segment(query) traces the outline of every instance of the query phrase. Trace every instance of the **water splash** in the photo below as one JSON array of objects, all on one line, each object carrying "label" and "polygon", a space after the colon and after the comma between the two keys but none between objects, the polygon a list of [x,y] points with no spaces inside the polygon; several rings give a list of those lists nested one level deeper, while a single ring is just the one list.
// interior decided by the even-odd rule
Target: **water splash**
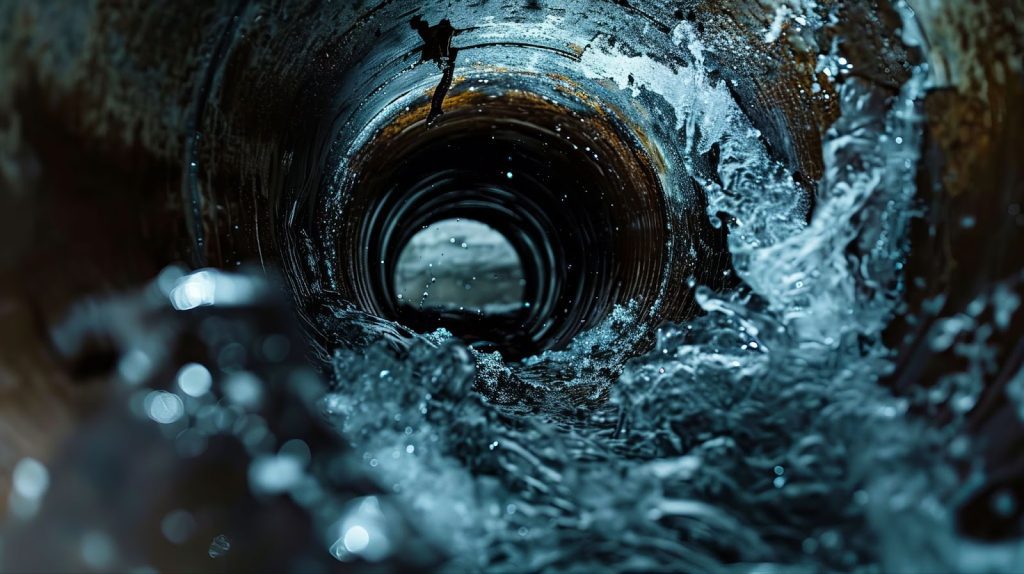
[{"label": "water splash", "polygon": [[[917,104],[927,69],[922,67],[895,98],[853,79],[838,86],[842,115],[828,133],[824,148],[825,169],[813,217],[807,222],[799,188],[785,168],[769,157],[762,141],[722,84],[708,79],[699,42],[684,23],[673,36],[695,56],[692,65],[673,71],[644,56],[624,56],[601,44],[583,54],[585,69],[609,71],[621,88],[665,99],[675,111],[677,128],[699,154],[720,148],[717,179],[704,178],[709,216],[728,214],[729,245],[743,288],[724,293],[698,289],[703,316],[688,324],[659,328],[655,350],[627,365],[604,406],[568,414],[498,408],[473,389],[476,376],[486,380],[495,369],[479,368],[468,350],[452,340],[415,343],[403,359],[380,346],[365,353],[336,353],[336,389],[325,400],[326,411],[398,500],[429,517],[433,532],[456,559],[451,568],[640,570],[666,568],[706,571],[746,562],[810,570],[905,566],[974,567],[947,549],[932,547],[937,537],[956,541],[951,514],[958,487],[948,443],[957,429],[926,426],[907,415],[911,400],[894,397],[877,383],[892,365],[880,335],[901,297],[906,225],[915,212],[912,201],[920,132]],[[588,353],[612,348],[621,341],[613,326],[628,311],[623,309],[563,351],[545,353],[544,360],[562,360],[577,381],[586,378]]]},{"label": "water splash", "polygon": [[[393,508],[402,507],[432,544],[447,551],[450,570],[716,571],[927,570],[1013,570],[1024,566],[1020,542],[996,546],[969,542],[956,533],[952,511],[979,481],[963,479],[953,467],[971,452],[958,418],[942,428],[916,420],[910,412],[949,402],[960,415],[977,403],[979,373],[990,371],[985,330],[1003,328],[1021,303],[1010,288],[997,285],[975,313],[942,320],[932,338],[933,349],[949,349],[967,359],[967,367],[927,392],[898,398],[877,384],[893,365],[880,335],[902,300],[906,227],[916,211],[912,198],[920,147],[919,100],[930,71],[922,65],[895,96],[851,77],[837,86],[841,115],[823,142],[824,171],[812,216],[793,174],[769,154],[764,140],[736,103],[725,82],[704,69],[706,49],[688,22],[673,29],[674,43],[692,56],[688,65],[672,68],[649,57],[623,53],[601,36],[580,57],[586,75],[670,108],[686,152],[718,155],[713,175],[688,165],[672,166],[696,180],[708,196],[708,218],[728,228],[729,247],[741,286],[731,291],[696,289],[703,315],[686,324],[661,326],[653,351],[632,361],[613,382],[592,357],[623,352],[651,331],[630,306],[617,308],[604,322],[579,335],[565,348],[507,365],[498,353],[479,353],[442,331],[420,336],[357,311],[347,302],[325,302],[314,329],[344,334],[344,342],[315,349],[329,357],[331,389],[317,401],[323,415],[354,449],[352,458],[384,491],[320,511],[323,550],[340,561],[383,560],[398,548]],[[253,493],[291,495],[309,510],[321,501],[308,497],[309,448],[276,447],[262,425],[247,444],[254,455],[246,478]],[[164,279],[162,293],[182,312],[251,297],[245,283],[211,270]],[[259,406],[262,381],[244,370],[227,377],[218,391],[238,410]],[[161,426],[179,423],[185,406],[177,393],[144,390],[143,413]],[[192,399],[211,393],[210,373],[188,364],[176,376],[178,388]],[[779,9],[763,40],[775,42],[784,18],[807,18],[797,5]],[[834,52],[820,60],[832,79],[851,64]],[[1007,384],[1007,396],[1024,406],[1024,378],[1019,374]],[[147,370],[149,352],[122,360],[127,374]],[[519,376],[542,363],[559,373],[551,380]],[[209,547],[210,558],[224,557],[231,544],[219,535]],[[978,318],[990,307],[993,325]]]}]

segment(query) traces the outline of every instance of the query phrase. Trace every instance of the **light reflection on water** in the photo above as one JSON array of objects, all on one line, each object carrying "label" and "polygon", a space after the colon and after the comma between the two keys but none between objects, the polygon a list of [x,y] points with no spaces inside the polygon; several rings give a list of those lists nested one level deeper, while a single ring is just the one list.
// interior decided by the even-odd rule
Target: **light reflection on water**
[{"label": "light reflection on water", "polygon": [[[775,160],[726,87],[703,68],[703,47],[689,24],[679,24],[672,37],[695,58],[693,65],[677,70],[598,41],[581,56],[585,73],[634,94],[653,94],[669,105],[686,145],[702,152],[720,148],[716,178],[703,181],[711,221],[728,214],[729,246],[742,287],[725,293],[695,285],[703,315],[685,324],[658,327],[654,349],[629,363],[613,381],[593,372],[589,354],[624,353],[645,333],[628,305],[618,307],[605,322],[580,334],[569,347],[509,365],[497,354],[471,350],[442,330],[412,338],[406,349],[384,344],[330,347],[328,372],[321,378],[303,370],[288,380],[353,450],[339,455],[267,429],[272,376],[248,370],[247,349],[222,340],[215,361],[181,365],[170,390],[143,388],[135,395],[136,415],[154,421],[185,458],[199,455],[216,435],[237,436],[249,455],[246,485],[257,497],[286,495],[315,518],[321,550],[343,563],[384,562],[407,550],[407,540],[422,538],[448,555],[450,570],[758,570],[947,569],[973,571],[1022,569],[1020,542],[990,547],[968,541],[955,531],[954,508],[969,491],[951,465],[970,456],[960,417],[976,404],[980,390],[970,370],[985,360],[984,338],[957,342],[960,334],[1005,329],[1021,303],[1010,287],[998,284],[979,306],[994,309],[992,324],[964,315],[943,320],[931,341],[934,350],[953,349],[965,356],[969,370],[926,393],[897,398],[877,383],[892,367],[892,354],[880,337],[905,291],[901,272],[921,137],[919,99],[930,71],[922,65],[894,98],[853,79],[837,88],[842,114],[823,143],[825,169],[811,221],[794,175]],[[268,290],[260,279],[208,269],[188,274],[169,267],[155,285],[176,312],[243,307]],[[504,400],[502,374],[543,362],[571,375],[552,388],[532,378],[526,390],[554,397],[540,404]],[[32,458],[16,465],[11,510],[30,518],[49,487],[49,471]],[[136,343],[119,361],[119,375],[130,386],[145,380],[162,359],[152,346]],[[82,558],[88,566],[110,567],[118,550],[105,533],[92,530],[82,538]],[[373,495],[331,496],[328,485],[365,473],[381,491]],[[956,416],[943,427],[927,424],[911,414],[917,407],[951,400]],[[256,346],[263,359],[276,364],[289,354],[290,340],[274,334]],[[585,384],[608,390],[608,400],[576,406],[564,389]],[[161,529],[170,541],[190,537],[189,514],[167,514]],[[818,62],[828,79],[850,73],[854,66],[836,52]],[[219,534],[209,541],[209,558],[218,559],[231,553],[231,539]],[[336,330],[378,328],[338,309]],[[1017,377],[1007,391],[1024,414],[1024,376]],[[1012,513],[1019,502],[1008,492],[997,498],[1001,513]],[[773,24],[764,41],[775,41],[781,29]]]}]

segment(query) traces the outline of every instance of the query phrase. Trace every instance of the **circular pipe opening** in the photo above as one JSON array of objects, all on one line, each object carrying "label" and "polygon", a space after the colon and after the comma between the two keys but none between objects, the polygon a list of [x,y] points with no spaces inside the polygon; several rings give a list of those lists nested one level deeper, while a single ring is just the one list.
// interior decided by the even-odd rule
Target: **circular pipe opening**
[{"label": "circular pipe opening", "polygon": [[[361,307],[422,332],[444,327],[468,341],[490,341],[507,358],[516,359],[564,346],[580,331],[600,323],[616,305],[636,304],[646,313],[659,302],[667,258],[667,223],[661,184],[633,136],[611,116],[564,95],[563,101],[516,87],[511,76],[500,84],[487,78],[464,81],[447,96],[445,114],[428,125],[429,103],[408,107],[360,148],[347,167],[356,175],[344,190],[351,198],[345,208],[337,243],[343,282]],[[522,305],[514,312],[496,315],[413,307],[394,293],[401,252],[419,232],[440,220],[469,219],[487,226],[506,239],[522,266]]]},{"label": "circular pipe opening", "polygon": [[[525,299],[526,269],[515,246],[503,234],[486,224],[471,219],[446,219],[427,226],[416,234],[400,249],[388,295],[392,296],[402,323],[418,330],[426,330],[441,324],[455,335],[479,348],[494,345],[506,338],[510,328],[522,323],[528,310],[541,302]],[[531,272],[536,273],[536,267],[531,267]]]}]

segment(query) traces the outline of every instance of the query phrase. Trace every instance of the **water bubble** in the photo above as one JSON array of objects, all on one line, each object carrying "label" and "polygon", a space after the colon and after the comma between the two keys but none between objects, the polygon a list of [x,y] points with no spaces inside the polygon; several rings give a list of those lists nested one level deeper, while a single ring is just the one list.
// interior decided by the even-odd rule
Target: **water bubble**
[{"label": "water bubble", "polygon": [[312,452],[306,441],[296,438],[285,442],[278,451],[279,455],[293,458],[300,466],[304,467],[310,463],[312,459]]},{"label": "water bubble", "polygon": [[184,544],[192,535],[196,527],[196,522],[190,513],[182,509],[178,509],[171,512],[165,516],[161,522],[161,531],[167,540],[176,545]]},{"label": "water bubble", "polygon": [[244,367],[247,360],[247,352],[245,347],[236,341],[223,346],[217,355],[217,365],[221,370],[228,371],[235,371]]},{"label": "water bubble", "polygon": [[113,539],[105,532],[98,530],[93,530],[85,533],[82,537],[80,543],[80,549],[82,560],[87,566],[97,570],[106,570],[110,569],[116,559],[117,550]]},{"label": "water bubble", "polygon": [[18,461],[13,470],[12,479],[14,493],[26,499],[40,499],[48,489],[50,482],[49,472],[45,466],[34,458],[26,457]]},{"label": "water bubble", "polygon": [[186,275],[186,271],[183,267],[176,265],[170,265],[162,270],[158,275],[156,279],[156,284],[159,291],[165,296],[169,297],[173,289],[179,280]]},{"label": "water bubble", "polygon": [[221,386],[222,393],[232,404],[240,406],[249,410],[257,410],[262,402],[262,384],[259,378],[251,372],[245,371],[240,371],[230,374]]},{"label": "water bubble", "polygon": [[210,389],[212,385],[212,376],[205,366],[197,363],[188,363],[179,370],[177,376],[177,382],[180,389],[186,394],[193,397],[199,397],[207,393]]},{"label": "water bubble", "polygon": [[131,384],[139,384],[146,380],[152,373],[153,361],[147,353],[140,349],[133,349],[124,354],[118,363],[118,373],[123,380]]},{"label": "water bubble", "polygon": [[350,552],[358,554],[366,549],[370,542],[369,535],[366,529],[360,525],[356,525],[351,527],[346,531],[343,539],[345,548]]},{"label": "water bubble", "polygon": [[183,416],[184,412],[184,406],[181,398],[175,394],[164,391],[152,391],[146,396],[144,404],[145,412],[150,419],[161,424],[170,424],[175,422]]},{"label": "water bubble", "polygon": [[169,297],[174,308],[178,310],[187,310],[202,306],[211,305],[215,303],[215,282],[211,272],[201,271],[186,277],[180,278],[171,291]]},{"label": "water bubble", "polygon": [[386,529],[387,522],[378,499],[372,496],[353,501],[345,514],[332,528],[337,537],[330,549],[330,553],[339,560],[348,560],[355,556],[373,562],[386,558],[392,552],[392,545]]},{"label": "water bubble", "polygon": [[298,484],[304,474],[302,462],[298,457],[287,454],[279,454],[277,455],[265,455],[255,458],[250,464],[248,473],[250,488],[255,492],[261,494],[275,494],[287,491]]},{"label": "water bubble", "polygon": [[990,499],[992,508],[998,515],[1005,517],[1009,517],[1013,515],[1017,508],[1017,501],[1013,492],[1007,489],[1001,489],[992,495]]}]

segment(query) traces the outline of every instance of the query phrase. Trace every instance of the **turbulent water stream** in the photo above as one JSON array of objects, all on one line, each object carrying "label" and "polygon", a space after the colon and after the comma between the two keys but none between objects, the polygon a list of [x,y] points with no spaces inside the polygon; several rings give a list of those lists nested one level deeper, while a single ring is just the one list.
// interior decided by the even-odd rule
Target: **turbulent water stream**
[{"label": "turbulent water stream", "polygon": [[[927,72],[923,66],[894,99],[858,82],[846,82],[839,91],[842,115],[826,136],[824,175],[812,219],[806,223],[801,191],[785,168],[769,158],[760,138],[721,82],[712,82],[701,65],[703,46],[682,23],[673,36],[695,55],[694,64],[680,70],[664,69],[643,57],[625,57],[608,46],[590,46],[582,59],[621,72],[613,80],[636,95],[664,98],[673,108],[686,145],[705,152],[718,145],[721,155],[716,181],[701,182],[708,191],[708,217],[728,214],[729,246],[742,287],[722,294],[698,287],[698,301],[705,313],[689,323],[658,328],[656,349],[630,362],[611,387],[611,401],[597,408],[553,410],[549,404],[528,412],[487,403],[502,366],[499,357],[476,357],[486,368],[475,382],[472,354],[442,331],[414,343],[407,358],[397,358],[384,348],[334,353],[335,389],[322,401],[327,414],[371,466],[392,497],[424,518],[426,528],[458,558],[453,567],[525,569],[715,570],[725,561],[841,569],[928,559],[947,566],[952,536],[950,474],[943,447],[953,429],[929,429],[907,415],[908,403],[879,388],[878,380],[889,366],[889,353],[879,337],[900,298],[905,229],[911,215],[920,128],[916,100]],[[568,349],[545,353],[578,380],[592,381],[587,358],[621,342],[622,329],[637,329],[628,308],[620,308],[600,326],[580,334]],[[840,73],[834,57],[821,63]]]},{"label": "turbulent water stream", "polygon": [[[637,102],[661,132],[648,147],[662,150],[659,177],[669,209],[693,208],[688,181],[704,194],[698,215],[727,237],[729,264],[714,269],[731,280],[712,282],[697,272],[663,276],[664,287],[613,305],[598,324],[587,324],[565,344],[506,359],[498,349],[467,344],[445,329],[413,331],[346,301],[310,298],[343,290],[347,270],[333,268],[336,252],[340,222],[282,241],[284,284],[295,295],[320,373],[297,366],[298,377],[316,381],[298,393],[344,448],[340,451],[272,435],[253,418],[274,377],[256,370],[193,365],[178,370],[171,390],[137,389],[173,334],[122,335],[118,375],[132,388],[131,410],[148,424],[174,429],[164,433],[180,452],[223,433],[240,437],[249,455],[246,483],[256,495],[285,495],[312,516],[314,547],[353,567],[436,550],[445,557],[429,564],[448,571],[737,571],[1012,571],[1024,568],[1024,542],[981,543],[958,532],[956,510],[981,484],[963,419],[982,393],[976,373],[986,370],[985,333],[1004,331],[1020,303],[1016,284],[999,283],[932,337],[931,346],[960,356],[967,367],[929,389],[897,394],[879,383],[897,367],[885,330],[904,309],[909,227],[924,211],[916,187],[923,147],[924,95],[936,82],[936,72],[924,58],[899,86],[881,86],[862,77],[837,43],[816,53],[816,98],[836,97],[837,118],[822,136],[822,177],[809,185],[777,151],[791,146],[759,132],[727,78],[705,63],[719,51],[744,49],[741,41],[706,43],[694,22],[680,17],[666,34],[686,63],[667,63],[605,33],[579,49],[575,72],[620,102]],[[262,279],[210,269],[187,273],[176,268],[167,269],[144,296],[182,314],[241,305],[265,289]],[[446,121],[429,86],[441,73],[455,100],[502,71],[472,69],[477,48],[461,43],[459,54],[416,62],[416,98],[432,95],[430,126]],[[761,41],[775,43],[783,26],[814,30],[826,24],[815,4],[780,2]],[[692,316],[658,325],[665,299],[680,280],[697,302]],[[379,126],[375,115],[363,131],[313,151],[341,154],[348,162]],[[913,12],[902,2],[897,5],[906,50],[925,44]],[[73,317],[56,340],[75,340],[82,322],[102,322],[102,309]],[[321,184],[305,174],[287,190],[298,198],[286,216],[302,222],[302,186]],[[327,494],[351,475],[372,483],[360,496]],[[322,179],[341,190],[353,181],[344,162]],[[211,559],[230,553],[229,536],[211,542]],[[1006,492],[995,511],[1012,515],[1019,501]],[[341,214],[349,199],[340,196],[317,200]],[[1024,415],[1024,378],[1009,389]],[[327,268],[315,281],[294,269]],[[685,236],[668,233],[666,253]],[[397,98],[383,109],[400,110],[406,102]],[[221,335],[216,345],[227,349],[231,335]],[[683,255],[700,264],[695,246]],[[943,405],[943,420],[928,417]]]}]

